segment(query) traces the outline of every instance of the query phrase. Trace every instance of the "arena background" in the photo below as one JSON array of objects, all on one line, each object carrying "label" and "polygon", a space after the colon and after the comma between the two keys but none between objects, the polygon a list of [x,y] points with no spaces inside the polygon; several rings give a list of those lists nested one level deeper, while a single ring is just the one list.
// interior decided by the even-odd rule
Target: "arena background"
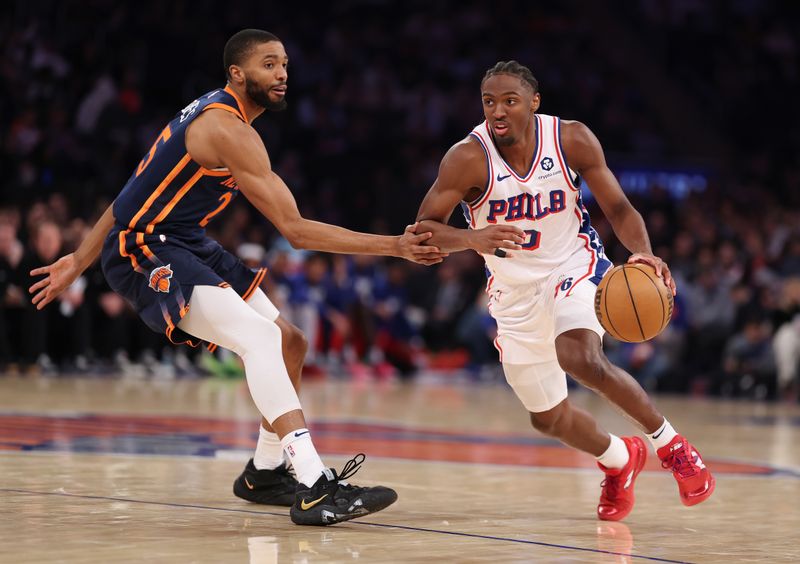
[{"label": "arena background", "polygon": [[[610,356],[652,388],[687,393],[747,394],[762,398],[789,394],[797,374],[798,312],[800,308],[800,188],[798,106],[793,102],[798,84],[797,6],[781,2],[702,3],[641,1],[604,4],[588,2],[520,2],[489,10],[479,2],[341,2],[306,14],[285,3],[234,2],[219,11],[214,2],[15,2],[3,18],[0,123],[2,182],[0,262],[3,301],[0,357],[8,372],[59,374],[69,372],[180,375],[236,372],[235,363],[173,348],[160,336],[150,334],[119,298],[111,294],[97,266],[45,313],[36,313],[28,302],[29,270],[74,249],[174,112],[199,94],[224,84],[220,52],[228,35],[245,25],[269,29],[283,39],[290,57],[289,110],[256,120],[277,171],[287,181],[307,217],[380,233],[397,233],[411,221],[445,151],[482,119],[478,85],[485,70],[498,60],[516,59],[531,67],[541,86],[543,112],[586,122],[601,139],[613,170],[646,222],[655,252],[670,264],[679,288],[674,320],[662,337],[640,346],[608,343]],[[476,377],[496,377],[492,322],[485,309],[481,260],[473,253],[463,253],[432,269],[386,259],[335,257],[294,252],[242,197],[211,225],[211,234],[246,260],[271,267],[266,286],[283,313],[312,337],[309,373],[412,376],[423,367],[464,369]],[[594,205],[592,219],[615,264],[628,256]]]},{"label": "arena background", "polygon": [[[800,332],[800,115],[796,101],[800,77],[800,3],[774,0],[697,1],[687,0],[440,2],[343,1],[327,3],[232,1],[11,1],[3,4],[0,27],[0,561],[165,562],[493,561],[658,562],[798,561],[800,474],[798,379]],[[486,309],[485,270],[477,253],[461,252],[431,269],[392,259],[297,252],[241,197],[211,224],[210,233],[251,265],[270,267],[263,289],[311,341],[300,395],[314,440],[326,463],[337,467],[358,451],[370,457],[355,483],[393,486],[400,501],[378,515],[323,530],[291,526],[284,508],[247,504],[229,491],[258,439],[258,419],[237,358],[229,352],[175,347],[148,329],[108,286],[96,264],[57,301],[38,313],[29,301],[30,270],[73,250],[121,188],[166,121],[198,95],[223,85],[222,49],[230,34],[247,27],[267,29],[282,38],[290,58],[287,112],[262,115],[254,124],[305,216],[361,230],[398,235],[412,220],[445,152],[482,119],[479,85],[485,70],[499,60],[515,59],[530,67],[540,83],[542,112],[584,122],[596,133],[622,186],[644,218],[656,253],[669,263],[678,286],[674,318],[658,339],[635,346],[606,339],[606,354],[640,381],[680,432],[693,441],[718,479],[714,497],[691,510],[680,506],[673,479],[652,455],[638,481],[636,509],[623,524],[595,520],[601,474],[592,458],[532,431],[525,411],[505,382],[492,343],[496,328]],[[632,427],[597,395],[575,388],[570,400],[592,412],[610,433],[630,434]],[[584,189],[594,224],[615,264],[629,257]]]}]

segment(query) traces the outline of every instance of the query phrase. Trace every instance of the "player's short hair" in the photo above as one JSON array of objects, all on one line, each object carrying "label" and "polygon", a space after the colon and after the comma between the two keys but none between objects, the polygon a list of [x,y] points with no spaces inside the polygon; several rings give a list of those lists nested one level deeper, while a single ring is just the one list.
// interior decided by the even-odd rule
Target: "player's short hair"
[{"label": "player's short hair", "polygon": [[532,73],[529,68],[512,59],[511,61],[499,61],[491,68],[487,70],[481,82],[481,86],[489,77],[499,74],[507,74],[516,76],[522,80],[524,85],[525,83],[532,88],[534,94],[539,91],[539,83]]},{"label": "player's short hair", "polygon": [[230,79],[229,69],[231,65],[240,65],[243,60],[249,55],[251,50],[257,45],[273,41],[281,42],[278,37],[269,32],[257,29],[244,29],[231,36],[224,47],[223,58],[224,69],[226,78]]}]

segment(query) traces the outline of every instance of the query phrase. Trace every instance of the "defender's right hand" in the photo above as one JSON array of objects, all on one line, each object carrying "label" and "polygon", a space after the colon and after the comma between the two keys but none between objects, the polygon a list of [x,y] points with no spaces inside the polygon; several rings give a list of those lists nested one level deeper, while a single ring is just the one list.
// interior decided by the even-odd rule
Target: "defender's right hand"
[{"label": "defender's right hand", "polygon": [[66,289],[80,276],[81,272],[74,257],[74,253],[70,253],[57,261],[53,264],[35,269],[30,272],[31,276],[47,275],[43,279],[38,281],[29,288],[29,293],[36,293],[31,302],[40,310],[56,298]]},{"label": "defender's right hand", "polygon": [[470,243],[470,247],[477,252],[481,254],[494,254],[495,250],[499,248],[506,251],[506,257],[510,257],[514,254],[508,251],[521,250],[520,244],[525,242],[526,234],[520,229],[516,227],[508,225],[492,225],[481,229],[469,231]]},{"label": "defender's right hand", "polygon": [[440,251],[438,247],[426,244],[424,243],[434,235],[430,232],[416,233],[419,222],[406,226],[403,235],[398,238],[398,250],[395,256],[401,257],[407,260],[428,266],[442,262],[449,254]]}]

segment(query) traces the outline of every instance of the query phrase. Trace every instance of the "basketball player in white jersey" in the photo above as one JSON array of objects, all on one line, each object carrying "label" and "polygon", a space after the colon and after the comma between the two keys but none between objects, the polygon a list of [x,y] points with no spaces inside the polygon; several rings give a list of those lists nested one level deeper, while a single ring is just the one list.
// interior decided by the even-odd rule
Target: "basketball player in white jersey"
[{"label": "basketball player in white jersey", "polygon": [[[653,255],[643,220],[627,199],[607,165],[599,141],[584,124],[537,113],[541,100],[537,82],[529,69],[514,61],[500,62],[487,72],[480,86],[485,120],[447,152],[441,163],[438,177],[420,206],[418,229],[434,233],[429,242],[447,253],[471,248],[483,256],[490,274],[487,286],[490,311],[499,326],[496,344],[507,380],[529,413],[533,427],[595,457],[606,476],[597,512],[600,520],[621,520],[633,509],[635,480],[645,463],[647,450],[641,437],[617,437],[601,429],[589,413],[572,405],[568,398],[565,372],[621,409],[647,437],[665,467],[673,471],[683,505],[694,505],[708,498],[714,490],[714,479],[695,449],[655,408],[644,391],[630,375],[610,363],[603,352],[601,338],[604,332],[595,315],[593,301],[597,285],[611,265],[581,201],[580,178],[585,180],[622,243],[633,253],[628,262],[650,263],[674,293],[676,288],[666,263]],[[446,225],[455,206],[460,203],[470,227],[466,230]],[[516,228],[513,235],[497,232],[502,226]]]}]

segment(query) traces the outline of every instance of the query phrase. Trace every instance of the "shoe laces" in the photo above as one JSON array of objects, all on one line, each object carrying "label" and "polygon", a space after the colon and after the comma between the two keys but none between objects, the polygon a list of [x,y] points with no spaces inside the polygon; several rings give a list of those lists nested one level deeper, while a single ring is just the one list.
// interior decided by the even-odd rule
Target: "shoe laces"
[{"label": "shoe laces", "polygon": [[613,476],[607,475],[607,477],[602,481],[600,485],[603,490],[602,497],[609,500],[613,500],[617,498],[620,486],[620,476]]},{"label": "shoe laces", "polygon": [[342,481],[354,475],[358,471],[365,460],[365,454],[361,453],[356,455],[346,463],[341,472],[337,475],[337,480]]},{"label": "shoe laces", "polygon": [[285,462],[283,465],[278,467],[279,468],[274,471],[281,476],[282,480],[289,482],[296,481],[296,473],[293,467],[288,465]]},{"label": "shoe laces", "polygon": [[687,478],[696,475],[699,470],[691,454],[691,446],[688,442],[684,440],[682,446],[669,454],[666,458],[662,460],[661,464],[663,469],[669,469],[683,478]]}]

